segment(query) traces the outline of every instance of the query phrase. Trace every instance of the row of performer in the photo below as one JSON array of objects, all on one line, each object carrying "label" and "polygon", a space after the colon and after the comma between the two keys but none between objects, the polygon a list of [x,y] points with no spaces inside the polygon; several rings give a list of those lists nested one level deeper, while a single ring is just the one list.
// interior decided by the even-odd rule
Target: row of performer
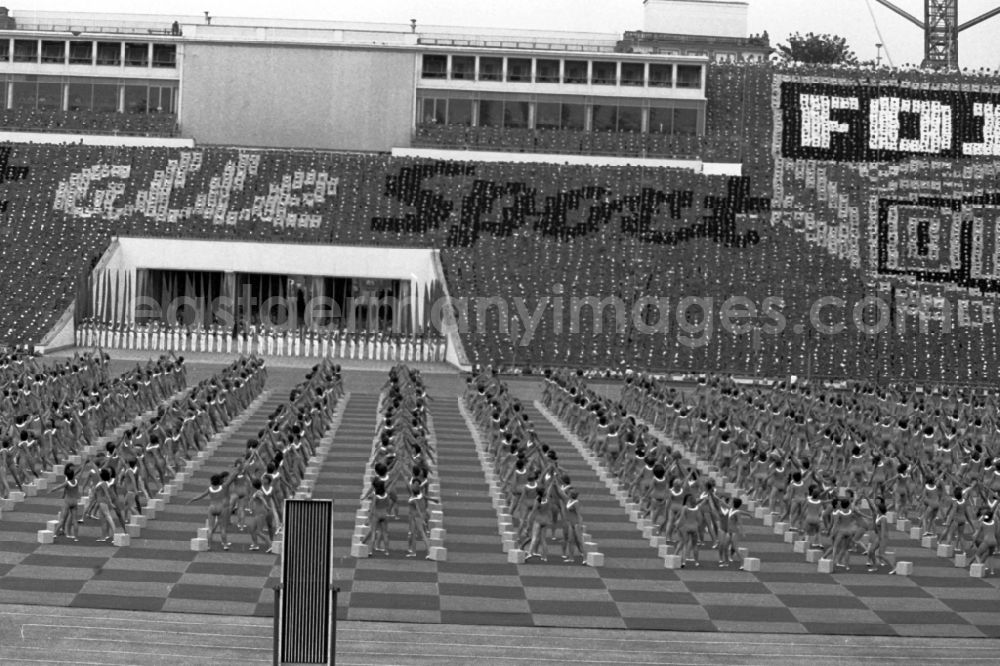
[{"label": "row of performer", "polygon": [[351,331],[316,329],[287,329],[252,326],[235,334],[230,329],[219,326],[203,328],[154,324],[144,325],[88,321],[78,324],[75,333],[76,347],[154,351],[173,351],[278,356],[337,358],[342,359],[437,363],[446,361],[447,339],[433,332],[404,334],[375,331]]}]

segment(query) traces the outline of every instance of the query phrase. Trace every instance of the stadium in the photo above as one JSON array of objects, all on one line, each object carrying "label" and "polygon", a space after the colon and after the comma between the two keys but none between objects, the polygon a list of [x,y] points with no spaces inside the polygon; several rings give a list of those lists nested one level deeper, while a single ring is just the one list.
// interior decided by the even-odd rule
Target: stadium
[{"label": "stadium", "polygon": [[[531,627],[538,655],[557,642],[647,641],[603,658],[661,663],[673,631],[754,637],[805,633],[803,648],[761,647],[752,660],[995,659],[1000,622],[996,560],[1000,495],[998,299],[1000,295],[1000,79],[983,71],[780,63],[769,35],[748,35],[747,1],[644,0],[642,30],[607,34],[411,25],[0,10],[0,607],[22,638],[0,648],[3,663],[146,663],[167,649],[140,637],[118,656],[21,617],[50,608],[95,631],[182,614],[246,630],[232,659],[327,664],[339,620],[357,634],[398,625],[399,652],[337,651],[343,663],[504,661],[520,642],[491,655],[406,644],[422,625],[458,633]],[[825,652],[845,637],[913,638],[899,645],[848,643],[859,652]],[[751,660],[720,640],[716,656],[686,651],[684,659]],[[556,652],[548,661],[602,663],[596,653]],[[203,663],[174,644],[173,663]],[[28,639],[66,649],[58,659]]]}]

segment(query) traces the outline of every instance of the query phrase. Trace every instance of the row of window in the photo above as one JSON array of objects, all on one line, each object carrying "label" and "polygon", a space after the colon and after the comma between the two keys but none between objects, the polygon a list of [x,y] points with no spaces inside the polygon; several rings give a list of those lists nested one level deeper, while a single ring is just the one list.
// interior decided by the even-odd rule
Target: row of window
[{"label": "row of window", "polygon": [[112,66],[176,68],[176,44],[163,43],[73,40],[17,39],[0,39],[0,62]]},{"label": "row of window", "polygon": [[459,55],[423,54],[422,59],[422,78],[433,79],[578,84],[643,87],[678,88],[703,88],[703,66],[696,64],[651,63],[626,61]]},{"label": "row of window", "polygon": [[139,113],[176,113],[177,86],[175,82],[159,81],[142,81],[103,79],[78,79],[62,80],[57,78],[13,75],[0,77],[0,108],[11,109],[53,111],[85,111]]},{"label": "row of window", "polygon": [[509,99],[477,99],[434,97],[421,97],[418,101],[418,124],[442,124],[519,129],[554,129],[598,131],[643,132],[662,134],[697,134],[699,130],[699,109],[673,106],[643,106],[617,103],[611,100],[583,104],[558,101],[544,101]]}]

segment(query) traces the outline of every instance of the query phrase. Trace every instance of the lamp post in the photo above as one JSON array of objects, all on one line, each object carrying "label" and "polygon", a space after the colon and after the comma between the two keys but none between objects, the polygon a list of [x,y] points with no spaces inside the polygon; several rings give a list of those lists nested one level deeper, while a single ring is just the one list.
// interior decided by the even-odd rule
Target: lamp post
[{"label": "lamp post", "polygon": [[878,66],[880,66],[881,62],[881,51],[883,47],[883,43],[876,43],[875,45],[877,49],[877,53],[876,64]]}]

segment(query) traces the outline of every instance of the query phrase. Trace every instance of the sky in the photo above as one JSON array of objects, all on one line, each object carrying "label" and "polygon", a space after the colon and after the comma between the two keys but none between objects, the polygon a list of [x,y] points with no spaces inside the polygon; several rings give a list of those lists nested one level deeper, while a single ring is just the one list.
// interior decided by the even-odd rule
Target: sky
[{"label": "sky", "polygon": [[[207,9],[215,17],[227,16],[397,23],[407,25],[412,17],[420,24],[492,27],[614,33],[642,28],[643,0],[511,0],[497,1],[447,0],[300,0],[288,4],[257,0],[163,0],[155,3],[132,0],[5,0],[12,12],[67,11],[200,15]],[[773,43],[784,41],[793,32],[833,33],[844,37],[862,60],[875,59],[877,42],[884,43],[893,64],[920,63],[923,51],[923,31],[872,0],[750,0],[749,33],[769,32]],[[962,33],[959,51],[961,67],[1000,69],[1000,16]],[[1000,4],[1000,0],[961,0],[959,19],[962,23]],[[894,0],[896,4],[922,20],[924,0]],[[868,7],[870,1],[875,17],[874,23]],[[875,22],[881,30],[881,40],[875,30]]]}]

